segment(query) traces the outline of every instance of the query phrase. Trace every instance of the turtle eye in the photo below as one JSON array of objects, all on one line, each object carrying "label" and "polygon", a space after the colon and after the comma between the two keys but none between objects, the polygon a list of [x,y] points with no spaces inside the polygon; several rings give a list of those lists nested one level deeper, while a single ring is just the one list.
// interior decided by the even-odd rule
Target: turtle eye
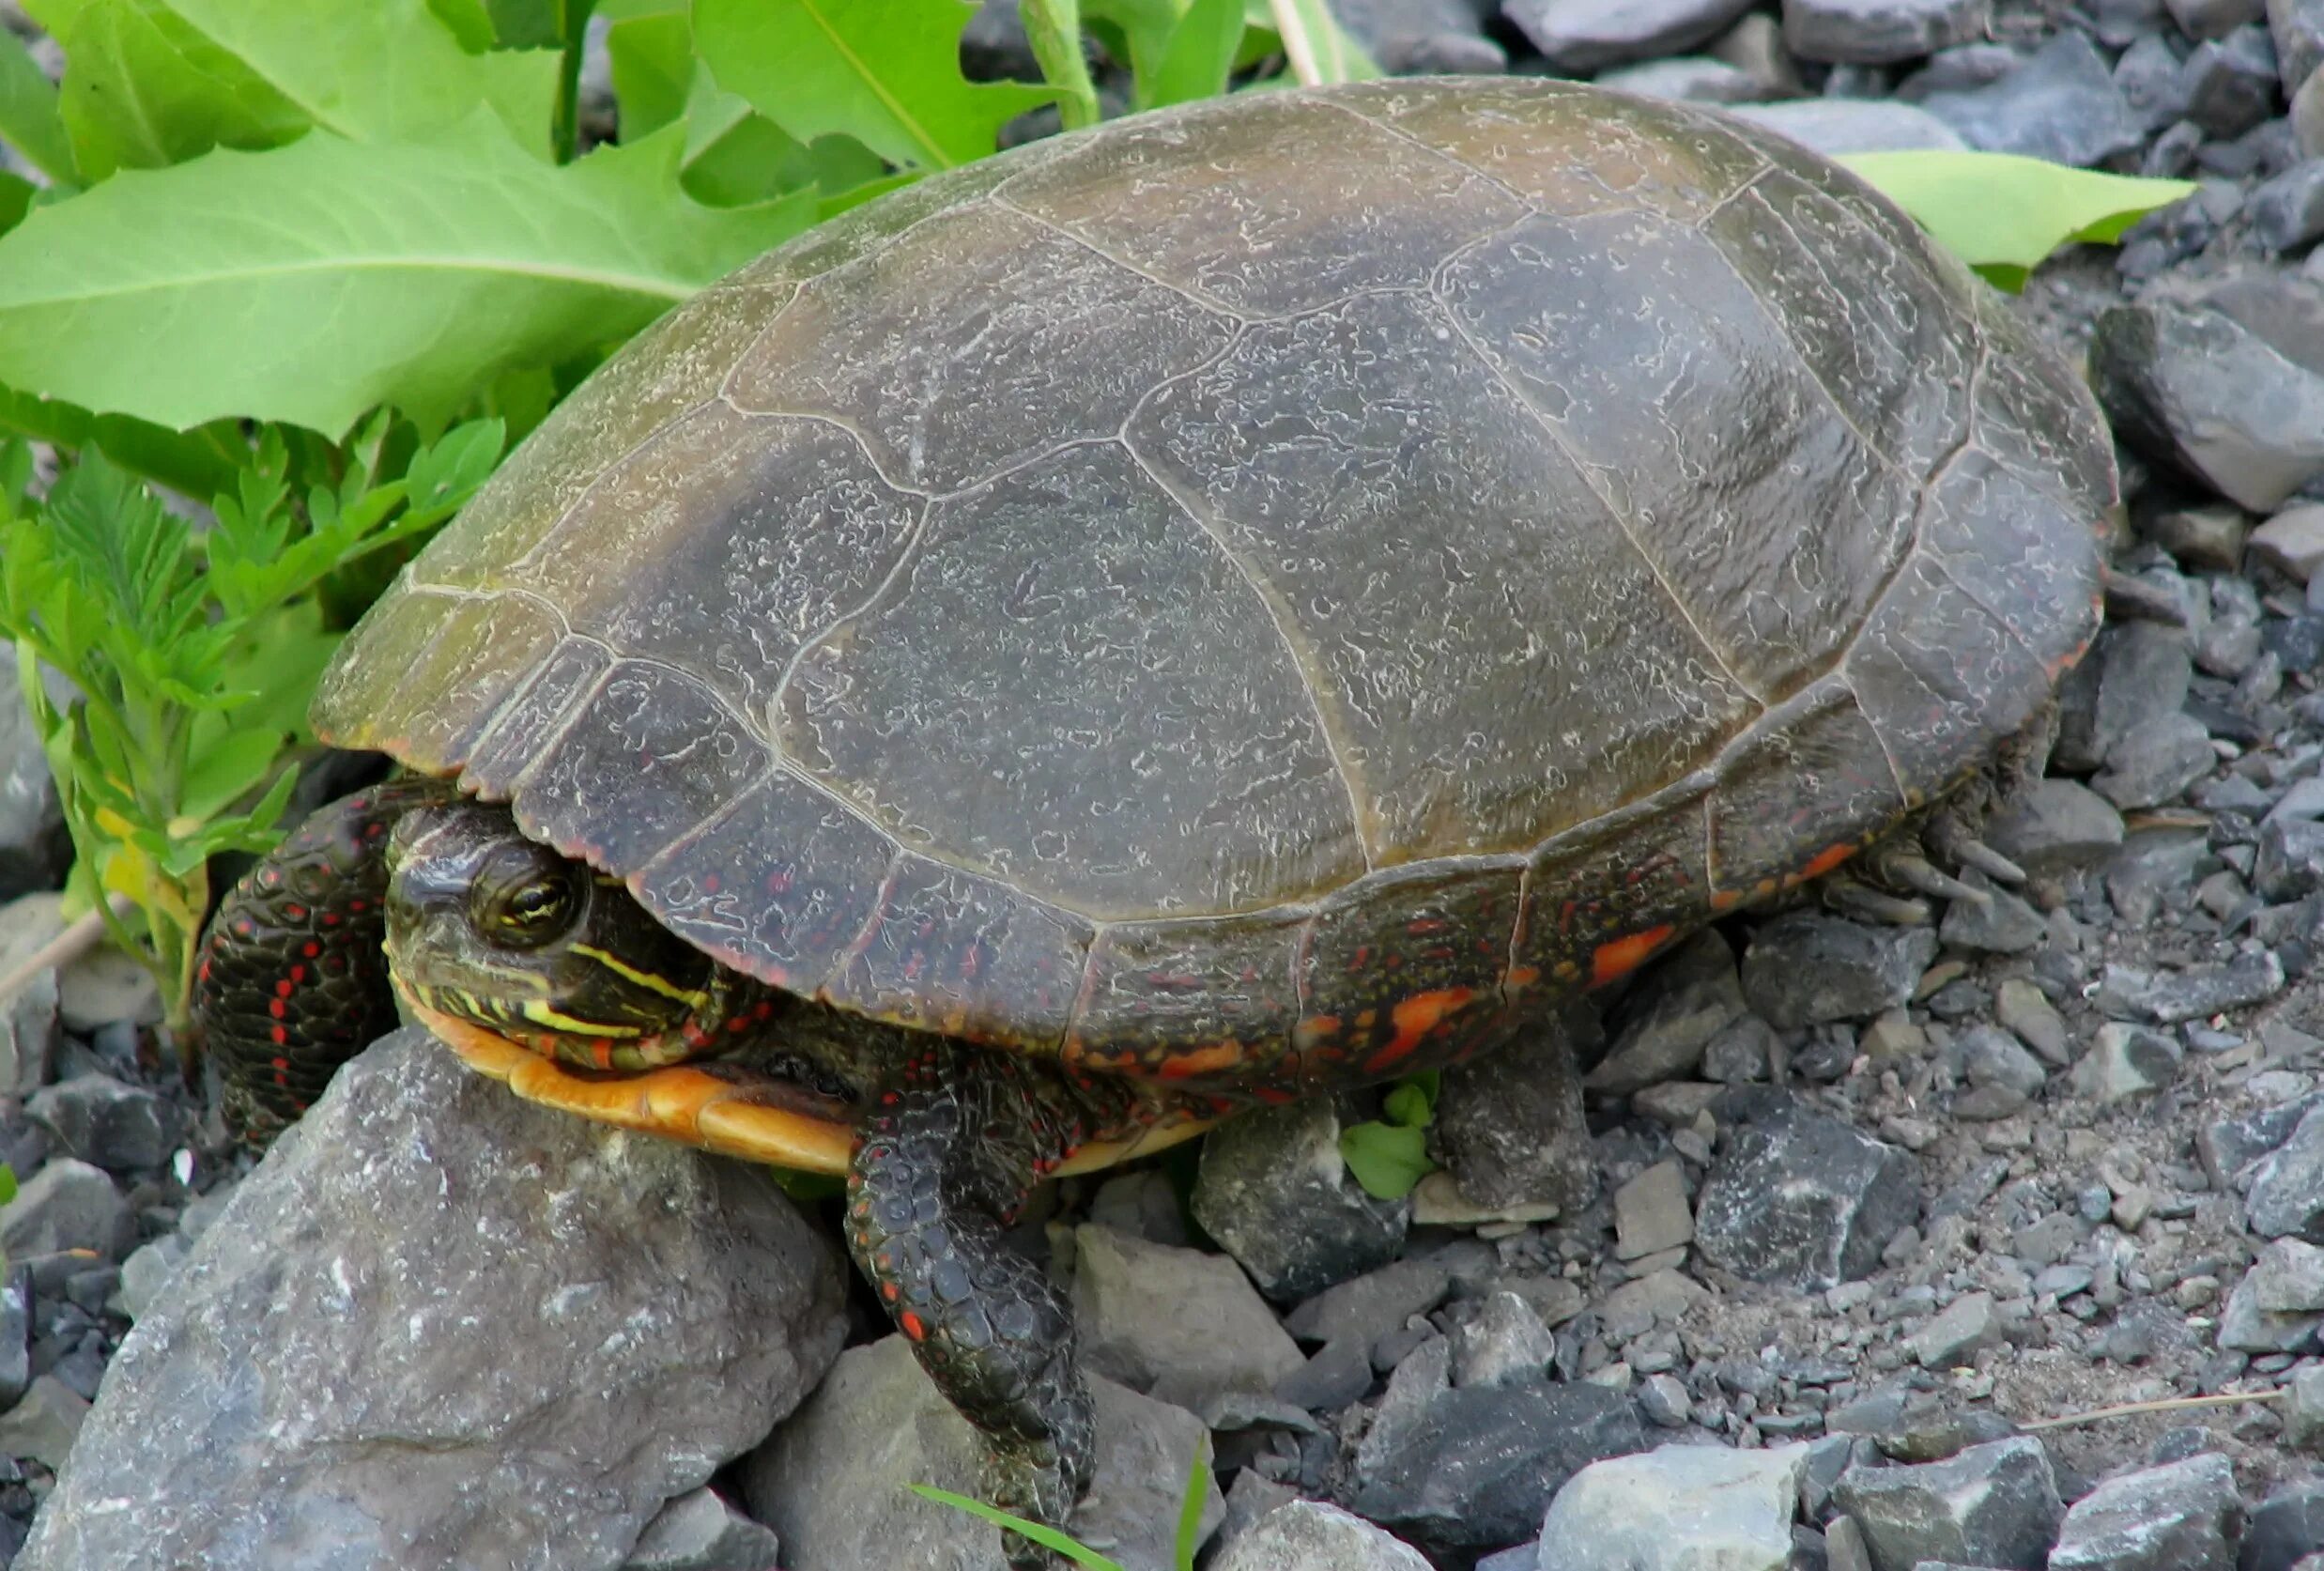
[{"label": "turtle eye", "polygon": [[485,936],[497,943],[517,948],[539,947],[567,930],[578,905],[577,880],[571,869],[561,864],[545,865],[531,857],[524,857],[522,867],[495,870],[500,876],[488,876],[480,883],[477,920]]}]

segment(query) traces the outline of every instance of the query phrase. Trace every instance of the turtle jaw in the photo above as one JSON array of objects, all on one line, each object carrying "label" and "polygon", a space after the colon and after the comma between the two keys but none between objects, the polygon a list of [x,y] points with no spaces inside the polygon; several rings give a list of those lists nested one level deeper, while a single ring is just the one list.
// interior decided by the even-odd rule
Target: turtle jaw
[{"label": "turtle jaw", "polygon": [[625,1130],[659,1136],[719,1154],[806,1172],[845,1176],[854,1144],[854,1111],[844,1101],[770,1078],[735,1071],[715,1061],[688,1063],[625,1075],[585,1075],[471,1021],[436,1009],[413,996],[399,979],[396,987],[409,1014],[472,1070],[506,1084],[521,1099]]}]

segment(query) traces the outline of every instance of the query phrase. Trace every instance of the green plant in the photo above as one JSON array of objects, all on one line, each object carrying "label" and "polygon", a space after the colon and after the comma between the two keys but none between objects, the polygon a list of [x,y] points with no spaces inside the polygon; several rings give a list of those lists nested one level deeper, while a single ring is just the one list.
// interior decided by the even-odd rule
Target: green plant
[{"label": "green plant", "polygon": [[[913,1493],[970,1514],[1006,1529],[1015,1531],[1090,1571],[1126,1571],[1123,1566],[1054,1528],[1027,1520],[972,1498],[926,1485],[908,1486]],[[1173,1571],[1193,1571],[1195,1552],[1199,1547],[1209,1450],[1207,1433],[1196,1446],[1182,1493],[1172,1560]]]},{"label": "green plant", "polygon": [[1432,1122],[1440,1089],[1440,1072],[1428,1070],[1399,1081],[1383,1098],[1381,1119],[1350,1125],[1340,1133],[1339,1148],[1343,1159],[1361,1186],[1377,1198],[1394,1199],[1405,1197],[1436,1165],[1426,1154],[1425,1131]]},{"label": "green plant", "polygon": [[[22,683],[77,848],[76,892],[105,916],[118,941],[156,974],[173,1028],[182,1029],[200,922],[208,905],[207,858],[223,850],[265,850],[296,778],[283,755],[305,736],[304,702],[337,637],[326,624],[321,591],[330,577],[447,518],[498,462],[503,438],[499,421],[476,421],[397,454],[390,417],[370,420],[350,449],[360,461],[337,480],[294,496],[289,448],[278,433],[262,439],[233,490],[214,498],[215,524],[200,531],[94,447],[65,471],[37,505],[23,495],[30,453],[21,439],[8,444],[6,515],[0,525],[0,634],[15,641]],[[123,927],[102,896],[126,893],[143,917],[142,932]],[[71,685],[69,701],[53,701],[40,676],[44,665]]]}]

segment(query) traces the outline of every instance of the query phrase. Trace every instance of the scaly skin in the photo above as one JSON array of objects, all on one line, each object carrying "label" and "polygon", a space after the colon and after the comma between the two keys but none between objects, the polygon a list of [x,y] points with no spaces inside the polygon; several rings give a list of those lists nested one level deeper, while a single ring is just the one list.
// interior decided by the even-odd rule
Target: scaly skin
[{"label": "scaly skin", "polygon": [[[747,1011],[739,1034],[714,1021],[705,1035],[719,1050],[854,1090],[858,1107],[846,1225],[850,1250],[936,1386],[988,1440],[987,1494],[998,1506],[1060,1527],[1089,1483],[1094,1434],[1092,1400],[1078,1370],[1070,1316],[1042,1270],[1008,1250],[1000,1237],[1034,1185],[1083,1142],[1122,1136],[1159,1110],[1128,1086],[1077,1088],[1040,1061],[894,1027],[776,993],[738,977],[704,993]],[[403,941],[424,932],[443,945],[464,904],[442,859],[391,873],[389,849],[408,838],[394,826],[408,817],[436,826],[414,842],[469,856],[517,832],[500,812],[463,803],[445,782],[407,778],[358,793],[320,810],[228,894],[206,933],[195,1017],[222,1068],[227,1116],[254,1144],[265,1145],[320,1094],[332,1070],[395,1024],[384,947],[391,905]],[[401,972],[432,971],[460,978],[454,993],[475,993],[494,972],[514,979],[573,970],[558,945],[500,951],[471,932],[450,959],[436,953]],[[641,914],[600,882],[581,933],[612,945]],[[603,993],[549,995],[560,1009],[634,1021],[641,1000],[632,990],[616,1010]],[[1030,1540],[1006,1535],[1013,1566],[1044,1571],[1056,1562]],[[482,1018],[439,990],[427,1004],[501,1031],[510,1020]],[[481,1002],[505,1017],[516,989]],[[706,1024],[681,1011],[668,1022],[671,1032]]]}]

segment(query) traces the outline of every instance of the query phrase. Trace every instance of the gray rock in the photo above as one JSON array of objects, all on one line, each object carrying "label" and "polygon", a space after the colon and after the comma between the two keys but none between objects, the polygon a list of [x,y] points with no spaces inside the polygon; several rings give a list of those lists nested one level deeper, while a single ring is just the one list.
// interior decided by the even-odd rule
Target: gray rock
[{"label": "gray rock", "polygon": [[1773,1059],[1781,1052],[1781,1045],[1772,1027],[1755,1015],[1745,1014],[1721,1030],[1704,1048],[1701,1073],[1706,1079],[1724,1084],[1744,1084],[1767,1080]]},{"label": "gray rock", "polygon": [[1428,1571],[1428,1562],[1416,1550],[1358,1517],[1322,1502],[1298,1500],[1266,1515],[1211,1563],[1211,1571]]},{"label": "gray rock", "polygon": [[[1962,882],[1986,893],[1985,901],[1965,899],[1950,901],[1938,933],[1944,945],[1994,953],[2024,953],[2039,946],[2047,932],[2046,919],[2016,892],[1997,885],[1981,872],[1972,869],[1962,873]],[[2206,747],[2207,767],[2210,755]]]},{"label": "gray rock", "polygon": [[2277,1239],[2262,1248],[2247,1278],[2253,1285],[2256,1306],[2272,1313],[2324,1313],[2324,1250],[2297,1239]]},{"label": "gray rock", "polygon": [[1606,1336],[1617,1342],[1644,1334],[1658,1325],[1675,1324],[1691,1309],[1710,1298],[1708,1290],[1674,1268],[1656,1269],[1608,1292],[1596,1307]]},{"label": "gray rock", "polygon": [[1359,1455],[1353,1510],[1426,1547],[1445,1551],[1510,1545],[1532,1533],[1555,1493],[1574,1472],[1596,1460],[1643,1450],[1646,1437],[1629,1397],[1593,1383],[1540,1386],[1469,1386],[1434,1391],[1375,1448],[1370,1438]]},{"label": "gray rock", "polygon": [[1692,1418],[1692,1403],[1685,1382],[1666,1372],[1649,1376],[1639,1383],[1637,1394],[1639,1406],[1649,1421],[1660,1427],[1677,1429],[1685,1427]]},{"label": "gray rock", "polygon": [[830,1363],[844,1328],[839,1260],[760,1171],[531,1106],[465,1069],[420,1032],[390,1037],[346,1067],[205,1232],[168,1297],[131,1332],[20,1565],[28,1568],[353,1566],[435,1562],[524,1567],[617,1566],[666,1500],[698,1487],[788,1411]]},{"label": "gray rock", "polygon": [[2059,32],[2012,73],[1991,85],[1970,91],[1932,93],[1922,106],[1952,126],[1973,148],[1988,151],[2014,153],[2078,166],[2092,166],[2140,147],[2145,138],[2142,119],[2115,81],[2109,65],[2085,35],[2068,28]]},{"label": "gray rock", "polygon": [[2296,1237],[2311,1243],[2324,1244],[2324,1106],[2311,1106],[2283,1143],[2258,1162],[2246,1199],[2248,1225],[2262,1238]]},{"label": "gray rock", "polygon": [[2165,0],[2166,7],[2181,31],[2193,40],[2222,37],[2239,27],[2265,20],[2266,8],[2263,0]]},{"label": "gray rock", "polygon": [[1747,71],[1725,61],[1706,56],[1687,56],[1642,63],[1601,72],[1593,79],[1598,85],[1613,90],[1669,100],[1726,105],[1757,101],[1769,96],[1769,88]]},{"label": "gray rock", "polygon": [[2163,298],[2109,308],[2099,316],[2089,352],[2092,378],[2106,411],[2123,438],[2147,455],[2182,470],[2249,510],[2270,512],[2324,469],[2324,377],[2292,361],[2221,310]]},{"label": "gray rock", "polygon": [[1616,1189],[1612,1197],[1617,1235],[1616,1255],[1623,1260],[1634,1260],[1683,1246],[1693,1240],[1695,1229],[1681,1163],[1672,1159],[1648,1168]]},{"label": "gray rock", "polygon": [[18,1272],[0,1287],[0,1411],[12,1407],[23,1396],[32,1379],[29,1345],[31,1311],[28,1277]]},{"label": "gray rock", "polygon": [[2204,724],[2183,712],[2152,715],[2135,725],[2107,751],[2106,768],[2092,779],[2091,787],[2124,810],[2160,806],[2178,797],[2187,788],[2210,772],[2217,762]]},{"label": "gray rock", "polygon": [[181,1135],[177,1106],[150,1091],[131,1086],[101,1073],[84,1073],[40,1090],[28,1100],[27,1112],[55,1133],[61,1147],[71,1155],[115,1173],[159,1167],[168,1161]]},{"label": "gray rock", "polygon": [[2175,1038],[2132,1024],[2110,1023],[2101,1026],[2072,1073],[2071,1084],[2077,1093],[2110,1104],[2163,1088],[2175,1079],[2184,1051]]},{"label": "gray rock", "polygon": [[1964,1074],[1972,1086],[2006,1089],[2018,1095],[2021,1106],[2042,1089],[2048,1074],[2042,1064],[2011,1033],[1995,1026],[1974,1026],[1958,1037],[1956,1046],[1962,1057]]},{"label": "gray rock", "polygon": [[2147,130],[2160,131],[2185,118],[2187,90],[2181,58],[2159,32],[2139,37],[2116,63],[2115,81]]},{"label": "gray rock", "polygon": [[1566,71],[1585,71],[1682,53],[1718,35],[1749,8],[1749,0],[1502,0],[1501,11],[1554,68]]},{"label": "gray rock", "polygon": [[1285,1329],[1302,1341],[1329,1344],[1350,1336],[1367,1344],[1403,1326],[1412,1316],[1425,1314],[1441,1302],[1452,1286],[1446,1268],[1424,1257],[1402,1259],[1331,1287],[1299,1304],[1284,1320]]},{"label": "gray rock", "polygon": [[2247,1273],[2232,1292],[2220,1315],[2217,1340],[2222,1348],[2256,1354],[2297,1352],[2313,1348],[2316,1328],[2324,1317],[2313,1312],[2286,1313],[2262,1308],[2256,1270]]},{"label": "gray rock", "polygon": [[[1583,1107],[1576,1052],[1599,1040],[1596,1018],[1586,1000],[1574,1000],[1559,1016],[1530,1027],[1515,1040],[1444,1070],[1428,1150],[1451,1171],[1425,1178],[1412,1199],[1417,1222],[1439,1178],[1456,1178],[1460,1199],[1491,1214],[1563,1215],[1590,1203],[1596,1192],[1597,1171]],[[1309,1226],[1305,1219],[1292,1219],[1293,1226]]]},{"label": "gray rock", "polygon": [[2070,1031],[2064,1019],[2037,985],[2020,977],[2004,979],[1995,991],[1995,1013],[2000,1024],[2017,1035],[2042,1061],[2055,1067],[2063,1067],[2071,1061]]},{"label": "gray rock", "polygon": [[715,1492],[705,1486],[669,1501],[642,1532],[622,1571],[770,1571],[778,1564],[779,1542],[773,1531],[734,1510]]},{"label": "gray rock", "polygon": [[1730,106],[1727,113],[1783,135],[1825,157],[1885,151],[1933,150],[1965,151],[1969,145],[1949,124],[1923,108],[1885,100],[1810,100]]},{"label": "gray rock", "polygon": [[71,861],[71,847],[61,808],[39,737],[23,700],[15,645],[0,639],[0,903],[29,892],[58,888]]},{"label": "gray rock", "polygon": [[1100,1183],[1089,1205],[1088,1220],[1116,1232],[1173,1246],[1186,1246],[1190,1240],[1177,1195],[1167,1175],[1155,1168],[1112,1176]]},{"label": "gray rock", "polygon": [[2324,1550],[2324,1478],[2309,1477],[2284,1482],[2251,1510],[2243,1537],[2240,1563],[2241,1571],[2287,1571],[2305,1557]]},{"label": "gray rock", "polygon": [[1821,1288],[1870,1273],[1889,1238],[1919,1217],[1921,1194],[1916,1163],[1908,1153],[1865,1135],[1849,1123],[1808,1110],[1787,1098],[1769,1113],[1729,1132],[1718,1160],[1702,1186],[1696,1210],[1697,1246],[1709,1260],[1752,1281],[1781,1281],[1802,1289]]},{"label": "gray rock", "polygon": [[2324,889],[2324,824],[2304,819],[2270,818],[2259,829],[2252,884],[2258,896],[2273,903],[2299,900]]},{"label": "gray rock", "polygon": [[1584,1078],[1585,1088],[1604,1095],[1627,1096],[1652,1084],[1692,1077],[1710,1040],[1747,1010],[1732,954],[1722,933],[1706,929],[1675,949],[1637,984],[1643,1006],[1628,1009],[1607,1055]]},{"label": "gray rock", "polygon": [[1286,1107],[1260,1110],[1227,1122],[1205,1141],[1191,1204],[1196,1219],[1270,1296],[1285,1301],[1300,1300],[1393,1258],[1408,1223],[1406,1202],[1380,1200],[1365,1193],[1347,1171],[1337,1150],[1343,1121],[1332,1099],[1319,1098]]},{"label": "gray rock", "polygon": [[1335,1411],[1361,1399],[1370,1389],[1375,1372],[1370,1351],[1374,1339],[1346,1336],[1328,1342],[1301,1367],[1277,1381],[1272,1393],[1276,1399],[1312,1411]]},{"label": "gray rock", "polygon": [[68,1028],[86,1036],[120,1022],[152,1024],[161,1021],[162,1011],[155,978],[136,960],[107,945],[86,951],[58,973],[60,1015]]},{"label": "gray rock", "polygon": [[2108,1479],[2074,1503],[2066,1515],[2047,1571],[2230,1571],[2237,1562],[2231,1536],[2240,1524],[2241,1505],[2232,1466],[2224,1455],[2212,1452]]},{"label": "gray rock", "polygon": [[1883,64],[1916,59],[1959,43],[1981,38],[1991,19],[1991,0],[1784,0],[1783,16],[1785,40],[1794,54],[1811,60]]},{"label": "gray rock", "polygon": [[2307,1363],[2299,1367],[2285,1389],[2289,1399],[2280,1412],[2284,1421],[2283,1440],[2288,1447],[2314,1452],[2324,1448],[2324,1364]]},{"label": "gray rock", "polygon": [[1938,935],[1924,928],[1876,928],[1832,916],[1805,911],[1786,915],[1758,928],[1752,934],[1741,969],[1742,991],[1755,1013],[1780,1029],[1871,1016],[1907,1002],[1938,948]]},{"label": "gray rock", "polygon": [[1306,1361],[1234,1262],[1200,1251],[1159,1245],[1085,1224],[1075,1231],[1076,1265],[1071,1298],[1085,1368],[1158,1399],[1198,1410],[1225,1392],[1263,1394]]},{"label": "gray rock", "polygon": [[[983,1444],[920,1370],[902,1337],[848,1348],[805,1405],[750,1455],[742,1471],[746,1504],[781,1538],[788,1564],[823,1571],[906,1566],[916,1571],[1003,1571],[1000,1531],[952,1507],[910,1494],[908,1485],[924,1484],[973,1495],[978,1486]],[[1207,1440],[1201,1421],[1183,1409],[1140,1395],[1097,1374],[1089,1381],[1098,1421],[1093,1485],[1070,1522],[1074,1535],[1134,1571],[1167,1571],[1182,1490],[1192,1460]],[[1203,1535],[1214,1531],[1225,1507],[1206,1468]]]},{"label": "gray rock", "polygon": [[2147,1018],[2162,1024],[2173,1024],[2265,1002],[2283,992],[2286,980],[2281,962],[2272,951],[2243,952],[2228,963],[2192,965],[2179,970],[2147,973],[2120,965],[2107,965],[2098,1001],[2101,1009],[2111,1015]]},{"label": "gray rock", "polygon": [[2052,872],[2103,862],[2123,844],[2124,827],[2119,811],[2086,787],[2070,780],[2045,777],[2016,792],[1987,824],[1986,842],[2030,872]]},{"label": "gray rock", "polygon": [[121,1264],[120,1311],[132,1321],[142,1319],[169,1286],[178,1267],[191,1252],[191,1244],[181,1234],[172,1233],[154,1239],[133,1250]]},{"label": "gray rock", "polygon": [[1231,1546],[1268,1514],[1301,1498],[1295,1490],[1263,1476],[1255,1468],[1239,1469],[1225,1496],[1225,1514],[1210,1547],[1214,1556],[1225,1554]]},{"label": "gray rock", "polygon": [[2308,158],[2324,156],[2324,74],[2311,72],[2307,80],[2293,97],[2289,120],[2294,135],[2294,146],[2300,157]]},{"label": "gray rock", "polygon": [[1454,1386],[1493,1386],[1546,1383],[1549,1365],[1557,1354],[1557,1341],[1530,1304],[1516,1293],[1501,1291],[1487,1296],[1471,1317],[1456,1326],[1450,1337],[1451,1378]]},{"label": "gray rock", "polygon": [[54,1158],[22,1185],[15,1198],[0,1209],[0,1246],[12,1258],[74,1249],[89,1250],[107,1259],[119,1259],[134,1242],[135,1219],[110,1177],[100,1168],[69,1157]]},{"label": "gray rock", "polygon": [[2186,118],[2216,140],[2239,137],[2264,122],[2273,111],[2280,85],[2272,41],[2264,26],[2254,24],[2239,27],[2223,37],[2199,42],[2183,66],[2183,90],[2187,100]]},{"label": "gray rock", "polygon": [[1963,1294],[1904,1342],[1907,1349],[1923,1366],[1932,1369],[1947,1369],[1968,1363],[1977,1351],[1993,1343],[2000,1333],[1993,1295],[1980,1291]]},{"label": "gray rock", "polygon": [[1910,1571],[1923,1561],[1938,1560],[2020,1571],[2039,1571],[2064,1512],[2047,1454],[2038,1440],[2022,1437],[1974,1446],[1947,1460],[1890,1468],[1852,1467],[1834,1488],[1834,1502],[1861,1529],[1875,1571]]},{"label": "gray rock", "polygon": [[2311,158],[2261,183],[2251,194],[2244,207],[2255,238],[2270,250],[2284,252],[2307,246],[2324,234],[2324,160]]},{"label": "gray rock", "polygon": [[1506,51],[1483,34],[1481,22],[1486,8],[1469,0],[1332,0],[1331,9],[1339,22],[1389,74],[1494,73],[1507,69]]},{"label": "gray rock", "polygon": [[2280,81],[2286,99],[2293,97],[2324,61],[2324,4],[2317,0],[2269,0],[2265,8],[2278,60]]},{"label": "gray rock", "polygon": [[[5,1413],[0,1413],[0,1456],[35,1459],[54,1471],[62,1470],[86,1423],[92,1406],[86,1398],[64,1383],[54,1373],[34,1378],[26,1393]],[[39,1563],[40,1532],[54,1517],[58,1507],[48,1504],[36,1523],[36,1538],[13,1563],[31,1570]],[[157,1564],[161,1562],[93,1559],[75,1563],[90,1565]]]},{"label": "gray rock", "polygon": [[2249,543],[2252,553],[2259,560],[2304,586],[2312,583],[2319,568],[2324,566],[2324,503],[2303,502],[2281,510],[2253,531]]},{"label": "gray rock", "polygon": [[1809,1449],[1802,1443],[1760,1450],[1732,1450],[1720,1446],[1668,1446],[1653,1453],[1597,1461],[1578,1473],[1560,1490],[1542,1522],[1540,1571],[1784,1571],[1791,1562],[1791,1529]]},{"label": "gray rock", "polygon": [[2188,700],[2193,668],[2189,641],[2182,630],[2145,621],[2129,621],[2103,629],[2098,645],[2099,679],[2085,756],[2103,764],[2138,725],[2179,711]]}]

